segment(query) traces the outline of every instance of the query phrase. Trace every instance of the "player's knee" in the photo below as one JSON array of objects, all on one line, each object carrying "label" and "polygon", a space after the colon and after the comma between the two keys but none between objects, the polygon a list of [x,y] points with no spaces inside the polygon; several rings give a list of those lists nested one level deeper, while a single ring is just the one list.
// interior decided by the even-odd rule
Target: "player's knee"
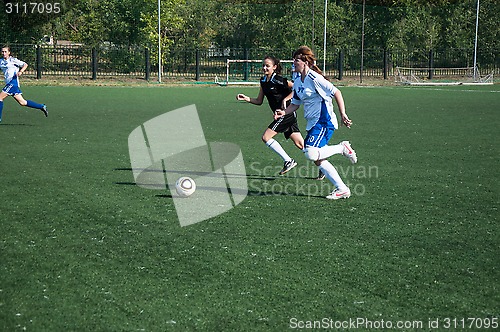
[{"label": "player's knee", "polygon": [[305,157],[309,160],[314,161],[318,161],[320,156],[319,149],[314,147],[307,147],[302,151],[304,151]]},{"label": "player's knee", "polygon": [[275,134],[266,130],[261,138],[264,143],[268,144],[268,142],[270,143],[274,141],[274,138]]},{"label": "player's knee", "polygon": [[305,149],[304,148],[304,143],[302,138],[299,133],[299,135],[292,134],[290,137],[295,145],[295,146],[301,150]]}]

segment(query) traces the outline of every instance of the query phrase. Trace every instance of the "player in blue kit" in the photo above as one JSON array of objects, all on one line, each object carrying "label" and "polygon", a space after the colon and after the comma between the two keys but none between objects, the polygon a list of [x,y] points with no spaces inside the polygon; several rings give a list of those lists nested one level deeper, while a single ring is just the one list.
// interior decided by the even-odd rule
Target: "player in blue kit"
[{"label": "player in blue kit", "polygon": [[304,116],[307,122],[304,153],[307,159],[312,160],[334,185],[336,189],[325,198],[332,199],[349,198],[351,194],[350,190],[343,181],[335,168],[326,158],[336,154],[342,154],[353,163],[357,163],[357,156],[347,140],[335,145],[327,145],[334,132],[338,127],[337,117],[333,109],[333,99],[337,102],[342,123],[350,129],[352,122],[346,114],[344,101],[341,92],[323,76],[321,71],[315,64],[316,60],[314,54],[308,46],[302,46],[293,54],[295,71],[300,73],[300,79],[296,79],[293,85],[294,95],[290,104],[285,110],[276,112],[275,119],[297,111],[300,105],[304,105]]},{"label": "player in blue kit", "polygon": [[[259,95],[255,98],[251,98],[243,94],[236,95],[237,100],[244,101],[256,105],[262,105],[265,96],[273,113],[279,110],[285,109],[292,97],[292,83],[285,78],[281,76],[281,64],[277,58],[270,56],[266,56],[263,61],[263,71],[264,75],[260,81],[260,88]],[[278,141],[272,138],[279,133],[283,133],[286,139],[291,139],[294,143],[296,147],[302,150],[304,146],[304,142],[298,126],[296,113],[293,112],[289,114],[273,121],[265,131],[262,137],[262,141],[282,158],[284,162],[283,168],[278,174],[283,175],[297,165],[296,161],[289,156]]]},{"label": "player in blue kit", "polygon": [[47,118],[48,114],[47,107],[43,104],[39,104],[30,100],[25,100],[20,89],[19,78],[24,72],[28,66],[26,63],[11,56],[11,51],[9,47],[3,47],[1,50],[2,54],[2,58],[0,61],[0,68],[4,74],[5,82],[6,84],[0,93],[0,123],[1,121],[4,102],[3,102],[6,97],[11,96],[22,106],[38,109],[42,111]]}]

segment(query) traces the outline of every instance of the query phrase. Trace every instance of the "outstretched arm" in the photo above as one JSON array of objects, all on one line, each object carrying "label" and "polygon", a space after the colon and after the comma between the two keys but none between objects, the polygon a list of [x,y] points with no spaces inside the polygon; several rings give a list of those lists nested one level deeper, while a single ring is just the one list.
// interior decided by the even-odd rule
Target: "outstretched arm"
[{"label": "outstretched arm", "polygon": [[236,97],[236,99],[241,101],[245,101],[252,104],[257,105],[262,105],[264,98],[264,93],[261,86],[258,97],[256,98],[252,98],[247,96],[243,94],[238,94]]}]

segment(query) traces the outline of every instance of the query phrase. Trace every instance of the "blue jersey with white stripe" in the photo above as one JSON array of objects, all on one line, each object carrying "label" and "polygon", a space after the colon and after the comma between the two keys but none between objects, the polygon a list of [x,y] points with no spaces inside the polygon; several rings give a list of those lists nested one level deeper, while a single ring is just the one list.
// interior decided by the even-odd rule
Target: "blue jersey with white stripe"
[{"label": "blue jersey with white stripe", "polygon": [[[0,61],[0,68],[4,74],[5,83],[7,84],[12,83],[13,79],[17,77],[17,73],[26,63],[11,56],[12,57],[10,57],[6,59],[2,58]],[[14,80],[17,86],[19,87],[19,82],[16,78],[16,80]]]},{"label": "blue jersey with white stripe", "polygon": [[310,69],[304,80],[300,79],[296,79],[293,84],[294,96],[292,99],[292,103],[296,105],[303,105],[304,109],[304,116],[307,122],[306,130],[310,130],[312,128],[318,123],[325,127],[332,127],[338,130],[338,124],[336,115],[333,109],[332,99],[334,95],[338,90],[332,83],[327,80],[320,74]]}]

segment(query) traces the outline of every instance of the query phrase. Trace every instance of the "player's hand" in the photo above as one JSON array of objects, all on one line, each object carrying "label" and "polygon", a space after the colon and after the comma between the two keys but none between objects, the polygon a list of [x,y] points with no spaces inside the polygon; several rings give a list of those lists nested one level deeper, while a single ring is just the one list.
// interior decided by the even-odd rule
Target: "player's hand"
[{"label": "player's hand", "polygon": [[246,95],[242,94],[238,94],[236,97],[237,100],[242,101],[249,101],[249,99]]},{"label": "player's hand", "polygon": [[342,124],[346,126],[348,128],[350,128],[352,124],[352,120],[350,120],[346,114],[343,114],[342,117]]},{"label": "player's hand", "polygon": [[277,120],[285,115],[285,111],[283,110],[276,110],[274,113],[274,120]]}]

